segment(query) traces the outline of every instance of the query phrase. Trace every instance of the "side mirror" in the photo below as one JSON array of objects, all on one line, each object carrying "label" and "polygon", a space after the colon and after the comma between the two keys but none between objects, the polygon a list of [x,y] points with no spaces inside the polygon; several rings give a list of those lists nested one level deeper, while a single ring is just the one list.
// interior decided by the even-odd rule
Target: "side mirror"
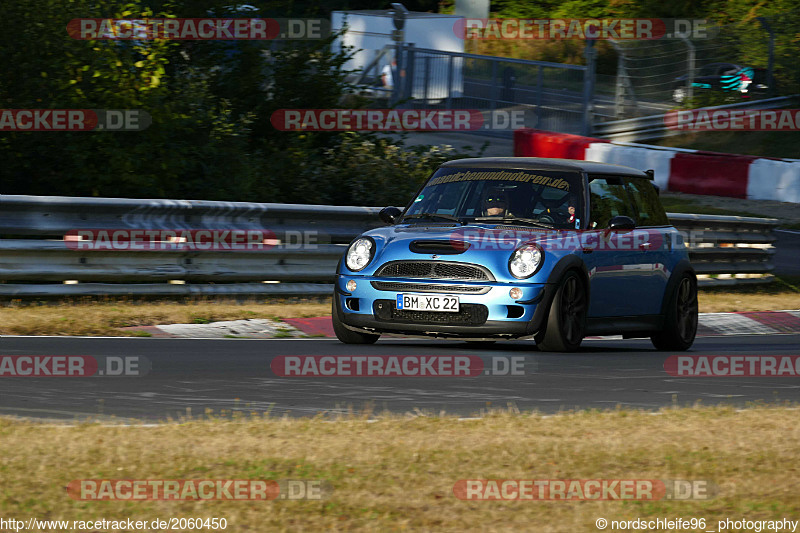
[{"label": "side mirror", "polygon": [[402,210],[396,207],[384,207],[379,213],[379,217],[384,223],[392,225],[396,224],[398,219],[402,213]]},{"label": "side mirror", "polygon": [[608,229],[613,230],[631,230],[635,229],[636,225],[635,221],[631,217],[619,215],[612,218],[611,219],[608,226]]}]

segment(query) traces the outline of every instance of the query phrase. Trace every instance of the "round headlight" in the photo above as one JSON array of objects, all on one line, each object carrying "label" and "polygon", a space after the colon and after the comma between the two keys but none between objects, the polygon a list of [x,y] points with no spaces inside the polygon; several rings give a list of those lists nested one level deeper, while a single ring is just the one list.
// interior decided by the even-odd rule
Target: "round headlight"
[{"label": "round headlight", "polygon": [[346,257],[346,265],[348,269],[355,272],[364,269],[369,263],[373,256],[375,246],[373,241],[371,239],[362,237],[353,242],[348,249]]},{"label": "round headlight", "polygon": [[509,271],[515,277],[521,279],[527,278],[536,273],[542,263],[543,257],[543,253],[539,247],[535,245],[525,245],[514,251],[509,261]]}]

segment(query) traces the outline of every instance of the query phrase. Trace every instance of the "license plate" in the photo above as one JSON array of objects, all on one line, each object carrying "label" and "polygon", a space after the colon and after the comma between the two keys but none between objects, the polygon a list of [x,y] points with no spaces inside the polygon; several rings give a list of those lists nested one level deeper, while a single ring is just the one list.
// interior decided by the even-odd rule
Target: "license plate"
[{"label": "license plate", "polygon": [[459,298],[455,296],[434,295],[414,294],[397,294],[397,310],[422,311],[447,312],[459,312]]}]

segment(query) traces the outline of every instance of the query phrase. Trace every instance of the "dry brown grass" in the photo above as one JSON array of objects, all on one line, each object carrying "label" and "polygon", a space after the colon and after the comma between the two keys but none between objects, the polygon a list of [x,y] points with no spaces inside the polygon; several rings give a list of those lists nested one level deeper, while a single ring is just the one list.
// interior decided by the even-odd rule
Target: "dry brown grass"
[{"label": "dry brown grass", "polygon": [[800,309],[800,276],[782,276],[772,283],[763,286],[757,285],[734,288],[725,287],[701,289],[698,298],[700,312],[734,312],[757,311],[792,310]]},{"label": "dry brown grass", "polygon": [[181,323],[206,323],[216,321],[255,318],[289,318],[330,315],[330,301],[320,301],[297,303],[248,303],[240,304],[230,301],[209,302],[199,301],[184,303],[158,302],[89,302],[73,304],[35,305],[0,307],[0,334],[13,335],[102,335],[119,336],[134,335],[133,332],[117,329],[125,327]]},{"label": "dry brown grass", "polygon": [[[57,427],[0,419],[0,468],[4,486],[0,494],[0,516],[20,518],[33,517],[68,520],[115,519],[153,520],[158,517],[225,517],[230,531],[547,531],[570,532],[597,531],[593,523],[600,517],[610,520],[668,517],[705,517],[712,531],[718,519],[800,519],[800,428],[797,409],[761,406],[738,412],[730,408],[667,409],[658,416],[636,411],[586,412],[549,417],[504,413],[469,422],[446,417],[385,417],[371,424],[362,419],[345,419],[333,423],[320,419],[268,419],[192,421],[149,427],[106,427],[86,424],[72,427]],[[333,492],[325,501],[223,502],[80,502],[69,499],[63,488],[73,479],[108,479],[321,479],[332,484]],[[708,480],[719,486],[720,494],[708,501],[605,502],[461,501],[451,491],[457,479],[667,479]]]},{"label": "dry brown grass", "polygon": [[774,295],[764,294],[744,295],[740,293],[709,293],[701,291],[699,298],[699,304],[700,312],[735,312],[758,311],[793,310],[800,309],[800,293],[788,292]]}]

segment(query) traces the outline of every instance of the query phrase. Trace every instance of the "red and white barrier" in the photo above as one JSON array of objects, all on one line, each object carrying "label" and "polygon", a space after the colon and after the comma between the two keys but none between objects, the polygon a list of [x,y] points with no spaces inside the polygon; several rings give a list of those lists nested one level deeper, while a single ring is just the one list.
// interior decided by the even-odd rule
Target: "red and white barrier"
[{"label": "red and white barrier", "polygon": [[614,143],[605,140],[533,129],[521,129],[514,132],[514,155],[518,157],[547,157],[585,160],[618,164],[640,169],[655,169],[655,183],[664,190],[696,194],[800,203],[800,160],[782,160],[752,156],[699,151],[630,143]]}]

